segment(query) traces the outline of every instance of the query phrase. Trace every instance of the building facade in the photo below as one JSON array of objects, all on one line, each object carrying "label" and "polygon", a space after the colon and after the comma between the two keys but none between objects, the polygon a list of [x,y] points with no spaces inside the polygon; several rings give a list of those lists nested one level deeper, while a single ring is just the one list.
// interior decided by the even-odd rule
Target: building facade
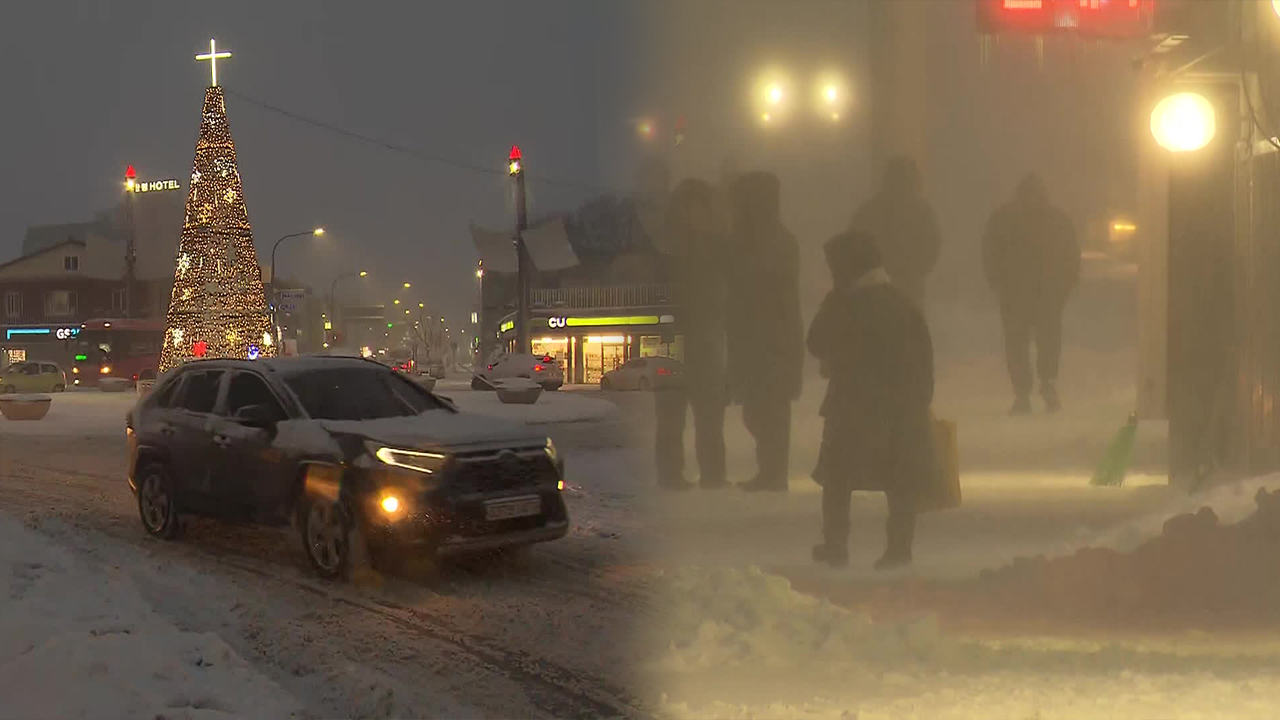
[{"label": "building facade", "polygon": [[[670,285],[661,284],[637,284],[633,285],[574,287],[534,290],[532,294],[531,329],[532,352],[553,356],[564,372],[566,382],[576,384],[598,384],[603,374],[615,369],[633,357],[662,356],[684,361],[684,338]],[[500,321],[498,332],[501,350],[513,351],[515,341],[514,318],[512,313]]]}]

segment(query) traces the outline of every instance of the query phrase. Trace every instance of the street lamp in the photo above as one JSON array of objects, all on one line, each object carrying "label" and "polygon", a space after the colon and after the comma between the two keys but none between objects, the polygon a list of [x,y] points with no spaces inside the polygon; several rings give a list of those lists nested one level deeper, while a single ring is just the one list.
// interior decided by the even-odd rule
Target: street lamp
[{"label": "street lamp", "polygon": [[325,231],[322,227],[317,227],[312,230],[288,234],[278,239],[274,244],[272,248],[271,273],[272,302],[272,324],[276,331],[277,346],[280,341],[280,330],[275,318],[276,313],[275,308],[278,303],[277,293],[276,256],[276,251],[280,244],[287,239],[309,235],[315,237],[323,235]]},{"label": "street lamp", "polygon": [[1184,92],[1168,96],[1157,104],[1151,114],[1151,131],[1157,142],[1164,148],[1173,152],[1190,152],[1198,150],[1209,144],[1216,132],[1215,112],[1212,103],[1204,97],[1196,93]]}]

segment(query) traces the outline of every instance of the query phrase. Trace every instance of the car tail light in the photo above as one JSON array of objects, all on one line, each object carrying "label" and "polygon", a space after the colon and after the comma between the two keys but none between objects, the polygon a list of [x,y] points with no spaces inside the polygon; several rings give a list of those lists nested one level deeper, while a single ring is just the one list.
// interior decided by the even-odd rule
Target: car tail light
[{"label": "car tail light", "polygon": [[491,364],[490,363],[487,367],[487,369],[491,371],[493,369],[493,365]]},{"label": "car tail light", "polygon": [[659,367],[656,371],[658,375],[670,375],[672,374],[670,369],[663,367]]},{"label": "car tail light", "polygon": [[136,382],[139,378],[138,374],[134,374],[133,373],[132,378]]},{"label": "car tail light", "polygon": [[540,364],[535,364],[534,367],[534,371],[537,372],[543,372],[544,370],[544,366]]},{"label": "car tail light", "polygon": [[550,363],[554,361],[554,358],[548,355],[547,355],[542,358],[542,362],[546,363]]}]

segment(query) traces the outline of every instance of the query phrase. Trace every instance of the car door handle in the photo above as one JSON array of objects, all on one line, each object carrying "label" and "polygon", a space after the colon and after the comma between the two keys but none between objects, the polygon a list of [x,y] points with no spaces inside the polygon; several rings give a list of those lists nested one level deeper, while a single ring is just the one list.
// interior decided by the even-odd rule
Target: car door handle
[{"label": "car door handle", "polygon": [[222,435],[215,435],[212,442],[220,448],[225,449],[229,447],[231,443],[231,439],[229,437]]}]

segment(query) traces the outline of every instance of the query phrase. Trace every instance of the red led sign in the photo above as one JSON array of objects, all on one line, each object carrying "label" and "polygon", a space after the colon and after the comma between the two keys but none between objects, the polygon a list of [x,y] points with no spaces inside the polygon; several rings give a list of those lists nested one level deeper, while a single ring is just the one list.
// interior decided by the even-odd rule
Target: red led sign
[{"label": "red led sign", "polygon": [[1013,33],[1044,34],[1067,31],[1090,36],[1117,38],[1144,37],[1150,35],[1156,0],[976,0],[978,31],[985,34]]}]

